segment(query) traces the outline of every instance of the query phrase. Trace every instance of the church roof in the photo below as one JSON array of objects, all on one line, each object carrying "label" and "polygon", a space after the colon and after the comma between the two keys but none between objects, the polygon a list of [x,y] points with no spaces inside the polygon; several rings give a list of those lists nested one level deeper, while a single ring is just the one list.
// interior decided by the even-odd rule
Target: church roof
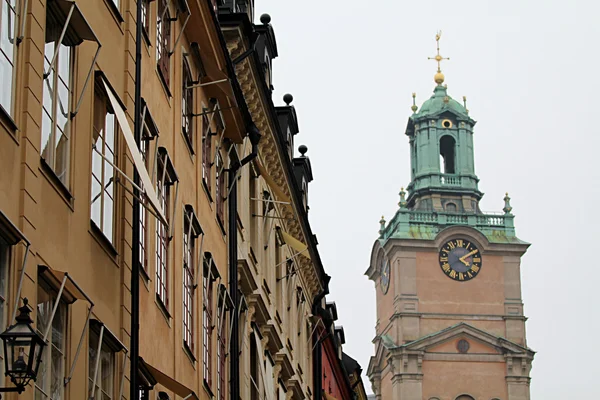
[{"label": "church roof", "polygon": [[457,117],[461,117],[465,119],[469,119],[468,112],[465,107],[448,95],[446,86],[437,85],[434,90],[433,95],[423,103],[419,110],[410,119],[416,120],[425,117],[432,117],[437,116],[444,112],[449,111],[454,113]]}]

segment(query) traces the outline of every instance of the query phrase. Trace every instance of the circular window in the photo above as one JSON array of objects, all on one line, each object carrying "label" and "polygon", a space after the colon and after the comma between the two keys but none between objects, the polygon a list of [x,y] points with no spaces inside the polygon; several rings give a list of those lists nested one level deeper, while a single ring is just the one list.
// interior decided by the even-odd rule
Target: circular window
[{"label": "circular window", "polygon": [[445,128],[451,128],[453,125],[451,120],[446,119],[442,121],[442,126]]},{"label": "circular window", "polygon": [[462,339],[458,341],[457,346],[457,350],[461,353],[467,353],[470,347],[470,346],[467,340]]}]

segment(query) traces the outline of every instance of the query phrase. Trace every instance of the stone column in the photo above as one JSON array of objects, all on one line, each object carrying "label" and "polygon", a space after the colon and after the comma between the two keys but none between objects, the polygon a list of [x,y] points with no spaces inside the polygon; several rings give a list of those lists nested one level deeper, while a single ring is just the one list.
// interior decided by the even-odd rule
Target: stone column
[{"label": "stone column", "polygon": [[529,375],[531,367],[532,357],[525,355],[506,355],[507,374],[506,377],[508,396],[508,400],[530,400],[530,379]]}]

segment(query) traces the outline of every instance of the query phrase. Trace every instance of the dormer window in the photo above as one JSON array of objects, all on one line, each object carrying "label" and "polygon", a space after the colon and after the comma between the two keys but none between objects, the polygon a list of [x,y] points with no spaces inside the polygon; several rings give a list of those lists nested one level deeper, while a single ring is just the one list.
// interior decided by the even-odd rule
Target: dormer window
[{"label": "dormer window", "polygon": [[269,89],[272,89],[272,82],[271,67],[270,60],[268,54],[269,53],[265,53],[265,58],[263,66],[264,66],[265,77],[265,81]]},{"label": "dormer window", "polygon": [[303,205],[305,210],[308,210],[307,191],[307,183],[303,176],[302,183],[302,195]]},{"label": "dormer window", "polygon": [[291,160],[293,157],[293,136],[289,127],[287,129],[286,143],[287,141],[288,153]]}]

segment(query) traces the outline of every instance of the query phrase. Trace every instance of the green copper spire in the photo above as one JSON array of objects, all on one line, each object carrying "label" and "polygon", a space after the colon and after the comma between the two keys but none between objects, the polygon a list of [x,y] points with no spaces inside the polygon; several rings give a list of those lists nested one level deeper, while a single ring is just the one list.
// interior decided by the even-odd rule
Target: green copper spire
[{"label": "green copper spire", "polygon": [[474,156],[474,127],[477,122],[470,117],[465,96],[462,104],[452,98],[449,93],[440,65],[445,58],[441,56],[439,48],[440,32],[436,35],[437,55],[433,58],[439,65],[434,79],[436,83],[432,96],[423,103],[420,108],[416,106],[415,94],[413,94],[412,114],[409,118],[405,133],[409,137],[411,168],[411,180],[406,193],[403,188],[400,193],[399,209],[388,224],[383,218],[380,222],[380,239],[384,241],[391,239],[419,239],[432,240],[442,230],[450,226],[459,225],[469,226],[480,231],[493,243],[522,243],[516,236],[514,228],[514,217],[508,193],[504,199],[503,214],[484,214],[479,207],[479,202],[483,195],[478,188],[479,179],[475,173]]}]

